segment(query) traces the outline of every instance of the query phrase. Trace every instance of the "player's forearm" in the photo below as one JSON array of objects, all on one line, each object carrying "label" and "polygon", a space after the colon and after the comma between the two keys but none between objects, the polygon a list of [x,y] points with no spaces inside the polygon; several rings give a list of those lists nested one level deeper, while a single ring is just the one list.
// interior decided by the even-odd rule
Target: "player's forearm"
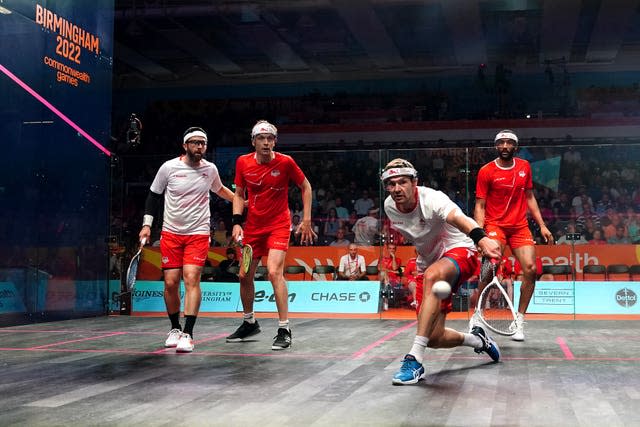
[{"label": "player's forearm", "polygon": [[303,182],[300,186],[301,193],[303,204],[303,216],[302,220],[311,222],[312,202],[312,188],[307,178]]},{"label": "player's forearm", "polygon": [[542,217],[539,207],[535,198],[531,192],[527,196],[527,203],[529,211],[532,217],[537,224],[541,227],[546,226]]},{"label": "player's forearm", "polygon": [[244,210],[244,206],[245,200],[243,195],[244,193],[244,188],[237,187],[232,199],[232,215],[242,215]]},{"label": "player's forearm", "polygon": [[480,199],[476,201],[476,202],[474,210],[474,218],[477,223],[479,227],[483,228],[484,227],[485,217],[485,204],[483,199]]},{"label": "player's forearm", "polygon": [[222,187],[216,194],[222,198],[230,202],[233,202],[235,195],[228,187],[224,186],[222,186]]}]

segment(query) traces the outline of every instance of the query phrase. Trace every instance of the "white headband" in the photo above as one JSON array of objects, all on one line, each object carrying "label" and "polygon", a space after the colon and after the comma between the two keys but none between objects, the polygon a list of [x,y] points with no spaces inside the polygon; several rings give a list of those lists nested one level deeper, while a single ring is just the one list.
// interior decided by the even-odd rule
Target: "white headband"
[{"label": "white headband", "polygon": [[388,179],[397,176],[410,176],[413,178],[417,177],[417,172],[415,169],[408,167],[402,167],[398,168],[392,168],[388,169],[382,173],[381,178],[383,182]]},{"label": "white headband", "polygon": [[267,122],[260,122],[253,126],[251,133],[251,137],[254,138],[256,135],[265,133],[267,134],[271,134],[277,137],[277,128],[273,125]]},{"label": "white headband", "polygon": [[205,142],[207,142],[207,136],[205,132],[199,130],[195,130],[191,132],[190,132],[185,135],[184,134],[183,143],[187,143],[189,139],[195,136],[199,136],[204,138]]},{"label": "white headband", "polygon": [[518,144],[518,139],[516,135],[514,133],[510,132],[504,132],[504,131],[497,134],[494,141],[495,142],[502,139],[509,139],[514,141]]}]

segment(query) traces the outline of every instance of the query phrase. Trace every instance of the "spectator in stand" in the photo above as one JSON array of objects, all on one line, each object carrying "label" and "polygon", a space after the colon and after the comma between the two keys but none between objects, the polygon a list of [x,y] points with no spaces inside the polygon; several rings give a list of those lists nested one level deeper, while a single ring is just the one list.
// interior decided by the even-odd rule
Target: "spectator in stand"
[{"label": "spectator in stand", "polygon": [[414,257],[408,260],[404,270],[404,275],[406,278],[405,284],[408,289],[411,293],[411,298],[410,307],[415,309],[417,305],[416,294],[417,284],[423,282],[423,275],[419,273],[416,262],[417,258],[417,251],[414,247]]},{"label": "spectator in stand", "polygon": [[[567,225],[565,233],[561,237],[556,240],[556,244],[571,244],[580,245],[589,243],[585,239],[581,234],[577,232],[575,223],[571,222]],[[573,239],[574,236],[579,234],[579,239]]]},{"label": "spectator in stand", "polygon": [[607,241],[610,244],[630,244],[631,240],[626,236],[626,230],[624,224],[620,224],[616,226],[616,231],[615,236],[609,238]]},{"label": "spectator in stand", "polygon": [[217,220],[217,225],[215,229],[212,233],[212,239],[211,246],[228,246],[230,236],[227,229],[225,221],[221,219]]},{"label": "spectator in stand", "polygon": [[581,185],[579,189],[579,194],[572,198],[571,206],[574,208],[576,215],[581,215],[583,211],[583,206],[588,203],[593,208],[593,202],[591,198],[587,193],[587,189],[586,185]]},{"label": "spectator in stand", "polygon": [[366,274],[366,262],[363,256],[358,254],[358,248],[356,244],[352,243],[348,247],[348,253],[341,257],[337,274],[339,280],[349,280],[351,281],[360,280],[364,278]]},{"label": "spectator in stand", "polygon": [[378,221],[377,217],[379,209],[370,208],[367,215],[357,220],[352,230],[355,236],[354,242],[359,245],[374,245],[376,240],[376,236],[378,232]]},{"label": "spectator in stand", "polygon": [[600,225],[600,223],[598,220],[598,227],[597,227],[592,219],[587,219],[585,222],[585,226],[583,230],[581,231],[586,240],[591,240],[593,237],[594,232],[599,229]]},{"label": "spectator in stand", "polygon": [[345,237],[345,232],[344,228],[339,228],[336,234],[335,240],[329,243],[329,246],[336,247],[341,247],[348,246],[351,242],[347,239]]},{"label": "spectator in stand", "polygon": [[227,248],[226,253],[227,259],[220,262],[218,266],[220,270],[220,273],[216,281],[223,282],[239,282],[238,273],[233,271],[234,266],[235,267],[239,268],[239,263],[237,255],[236,249],[232,248]]},{"label": "spectator in stand", "polygon": [[[561,192],[559,195],[558,200],[553,203],[552,207],[555,214],[556,220],[562,223],[566,223],[569,219],[571,215],[571,206],[567,193]],[[561,226],[564,227],[564,225]]]},{"label": "spectator in stand", "polygon": [[626,225],[628,233],[628,236],[632,243],[637,244],[635,243],[640,243],[640,216],[633,208],[629,208],[627,211]]},{"label": "spectator in stand", "polygon": [[327,244],[335,239],[338,231],[342,226],[342,221],[337,217],[336,208],[330,208],[328,212],[327,216],[323,221],[323,237],[326,245]]},{"label": "spectator in stand", "polygon": [[608,210],[609,209],[613,207],[610,196],[609,192],[603,192],[595,207],[596,214],[600,215],[604,215]]},{"label": "spectator in stand", "polygon": [[344,222],[348,220],[349,215],[349,211],[344,207],[342,201],[342,197],[338,196],[335,199],[335,206],[337,217]]},{"label": "spectator in stand", "polygon": [[396,256],[397,246],[393,243],[388,243],[386,246],[387,255],[382,257],[379,263],[380,276],[383,284],[395,287],[401,286],[402,276],[402,272],[401,268],[402,264],[402,260]]},{"label": "spectator in stand", "polygon": [[599,245],[603,245],[607,244],[607,242],[603,237],[603,231],[600,229],[596,229],[593,233],[593,238],[587,242],[590,244]]},{"label": "spectator in stand", "polygon": [[347,221],[344,226],[345,226],[345,237],[352,241],[356,240],[355,239],[354,227],[358,220],[358,219],[357,215],[355,211],[352,211],[349,216]]},{"label": "spectator in stand", "polygon": [[576,227],[577,231],[586,234],[585,231],[587,228],[587,221],[591,220],[595,228],[600,228],[600,219],[598,215],[592,211],[592,206],[588,203],[584,203],[582,206],[582,213],[576,219]]},{"label": "spectator in stand", "polygon": [[303,210],[300,202],[297,201],[293,203],[293,207],[291,210],[291,217],[293,222],[293,217],[297,215],[299,219],[300,218],[301,218],[303,214]]},{"label": "spectator in stand", "polygon": [[301,242],[301,238],[300,233],[296,233],[297,230],[301,223],[301,219],[299,215],[294,215],[292,218],[290,230],[290,245],[293,246],[300,246]]},{"label": "spectator in stand", "polygon": [[356,200],[354,205],[354,209],[359,218],[364,217],[368,214],[369,211],[375,207],[374,201],[371,199],[367,190],[363,190],[361,197]]}]

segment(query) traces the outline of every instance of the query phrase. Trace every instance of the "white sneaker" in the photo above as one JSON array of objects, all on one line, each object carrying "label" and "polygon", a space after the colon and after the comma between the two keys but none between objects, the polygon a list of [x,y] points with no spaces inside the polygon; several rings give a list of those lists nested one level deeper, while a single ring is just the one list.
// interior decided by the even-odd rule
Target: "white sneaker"
[{"label": "white sneaker", "polygon": [[512,336],[512,340],[517,341],[525,341],[524,330],[524,315],[518,312],[515,319],[510,326],[510,329],[517,331]]},{"label": "white sneaker", "polygon": [[477,326],[481,326],[481,320],[480,320],[478,312],[474,310],[473,314],[469,320],[468,329],[468,330],[470,334],[473,329],[473,328]]},{"label": "white sneaker", "polygon": [[181,334],[182,336],[182,331],[179,329],[172,329],[168,334],[168,336],[165,342],[165,347],[170,348],[176,347],[180,338]]},{"label": "white sneaker", "polygon": [[176,352],[186,352],[184,353],[192,352],[194,348],[194,344],[193,340],[189,334],[183,333],[182,333],[176,347]]}]

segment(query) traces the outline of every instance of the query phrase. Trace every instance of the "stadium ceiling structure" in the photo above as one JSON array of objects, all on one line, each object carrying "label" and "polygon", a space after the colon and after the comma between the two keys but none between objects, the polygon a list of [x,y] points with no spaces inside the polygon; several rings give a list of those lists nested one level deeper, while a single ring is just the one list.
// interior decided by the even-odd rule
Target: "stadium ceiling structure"
[{"label": "stadium ceiling structure", "polygon": [[485,68],[490,73],[499,65],[519,73],[538,73],[551,72],[558,67],[571,72],[600,72],[640,70],[640,0],[424,0],[291,0],[279,1],[115,0],[114,87],[129,88],[269,83],[334,80],[396,78],[477,73]]}]

